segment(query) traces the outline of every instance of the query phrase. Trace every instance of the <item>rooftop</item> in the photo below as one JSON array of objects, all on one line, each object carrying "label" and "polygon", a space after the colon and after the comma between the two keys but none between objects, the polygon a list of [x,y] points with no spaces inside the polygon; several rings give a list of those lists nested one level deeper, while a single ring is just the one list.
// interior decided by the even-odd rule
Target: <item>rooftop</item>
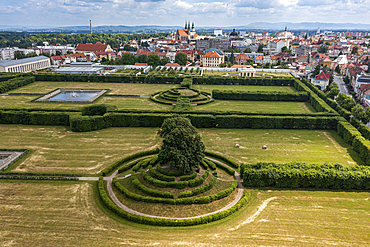
[{"label": "rooftop", "polygon": [[0,60],[0,66],[2,66],[4,67],[18,65],[31,62],[35,62],[47,59],[49,59],[48,57],[44,56],[36,56],[38,57],[33,57],[21,59],[15,60]]}]

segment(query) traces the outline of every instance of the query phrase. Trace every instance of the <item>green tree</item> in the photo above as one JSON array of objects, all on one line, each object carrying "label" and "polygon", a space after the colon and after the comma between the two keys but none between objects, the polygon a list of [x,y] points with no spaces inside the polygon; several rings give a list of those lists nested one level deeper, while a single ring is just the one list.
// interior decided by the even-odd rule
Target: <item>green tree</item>
[{"label": "green tree", "polygon": [[160,57],[158,55],[154,54],[148,56],[148,62],[147,60],[148,65],[149,65],[155,68],[156,67],[160,65],[161,63]]},{"label": "green tree", "polygon": [[263,52],[263,50],[264,46],[261,42],[258,47],[257,52],[261,52],[259,53]]},{"label": "green tree", "polygon": [[321,68],[322,67],[318,64],[315,68],[311,75],[312,79],[313,78],[320,73]]},{"label": "green tree", "polygon": [[327,97],[332,98],[330,99],[334,99],[337,96],[340,91],[338,86],[337,83],[333,82],[329,85],[329,91],[326,92]]},{"label": "green tree", "polygon": [[198,168],[204,157],[205,146],[204,145],[199,134],[197,133],[197,129],[191,124],[189,119],[180,117],[171,118],[165,119],[158,133],[161,138],[163,138],[163,143],[160,151],[158,155],[158,161],[162,164],[168,164],[172,168],[182,171],[185,174],[191,172],[194,168]]},{"label": "green tree", "polygon": [[251,53],[253,51],[249,48],[247,48],[242,52],[247,53]]},{"label": "green tree", "polygon": [[346,83],[344,84],[349,84],[349,77],[347,74],[343,79],[343,81]]},{"label": "green tree", "polygon": [[358,46],[354,46],[352,49],[352,53],[351,51],[352,54],[357,54],[358,52],[358,48],[359,50]]},{"label": "green tree", "polygon": [[140,54],[142,55],[139,55],[137,59],[139,63],[147,63],[148,57],[148,56],[144,54]]},{"label": "green tree", "polygon": [[366,113],[362,106],[358,104],[359,105],[357,105],[351,109],[351,111],[352,115],[358,119],[360,121],[365,124],[369,122],[369,115],[367,114]]},{"label": "green tree", "polygon": [[227,67],[231,67],[233,64],[230,62],[228,62],[227,65]]},{"label": "green tree", "polygon": [[115,63],[115,64],[124,65],[134,65],[137,61],[137,57],[134,55],[130,53],[124,53],[121,58],[116,60]]},{"label": "green tree", "polygon": [[339,74],[340,74],[340,69],[338,64],[335,68],[335,72]]},{"label": "green tree", "polygon": [[222,68],[226,67],[225,63],[222,63],[218,66]]},{"label": "green tree", "polygon": [[170,63],[170,61],[169,57],[166,56],[162,58],[161,61],[161,65],[163,65],[163,66],[167,64],[168,63]]},{"label": "green tree", "polygon": [[286,52],[291,53],[291,50],[289,49],[285,46],[281,48],[282,53],[283,52]]},{"label": "green tree", "polygon": [[23,52],[21,51],[15,51],[14,54],[15,59],[20,59],[25,58],[25,56]]},{"label": "green tree", "polygon": [[328,46],[326,45],[321,45],[318,49],[317,51],[320,53],[327,53],[328,51]]},{"label": "green tree", "polygon": [[180,52],[176,54],[175,59],[175,63],[177,63],[182,66],[185,66],[187,62],[187,56],[183,53]]}]

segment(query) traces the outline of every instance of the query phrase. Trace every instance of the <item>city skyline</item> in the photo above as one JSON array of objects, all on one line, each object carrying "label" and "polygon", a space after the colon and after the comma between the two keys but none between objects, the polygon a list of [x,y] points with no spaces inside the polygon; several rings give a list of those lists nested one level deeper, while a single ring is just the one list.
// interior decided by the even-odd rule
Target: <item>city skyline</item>
[{"label": "city skyline", "polygon": [[107,0],[103,1],[93,0],[59,0],[55,1],[37,0],[26,1],[20,0],[3,0],[0,6],[0,24],[11,26],[73,26],[88,25],[89,20],[93,20],[93,26],[112,25],[160,25],[183,26],[186,19],[194,21],[196,26],[209,27],[217,26],[226,27],[247,25],[256,22],[291,22],[295,23],[308,22],[343,23],[348,22],[366,24],[370,23],[367,17],[367,1],[338,1],[328,0],[316,1],[296,0],[292,1],[284,0],[275,1],[241,0],[215,1],[205,0]]}]

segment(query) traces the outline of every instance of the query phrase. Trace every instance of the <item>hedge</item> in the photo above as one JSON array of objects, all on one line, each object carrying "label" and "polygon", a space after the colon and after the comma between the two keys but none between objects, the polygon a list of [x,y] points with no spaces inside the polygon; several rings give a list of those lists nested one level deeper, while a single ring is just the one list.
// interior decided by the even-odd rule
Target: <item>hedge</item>
[{"label": "hedge", "polygon": [[204,165],[207,165],[210,169],[214,171],[214,170],[218,169],[217,168],[214,162],[208,159],[205,159],[204,157],[203,162],[207,163]]},{"label": "hedge", "polygon": [[354,139],[358,137],[362,137],[360,132],[348,122],[346,120],[342,119],[341,118],[339,122],[338,120],[337,131],[338,135],[346,142],[351,145],[352,145]]},{"label": "hedge", "polygon": [[137,188],[147,194],[156,197],[166,198],[170,198],[174,199],[175,197],[174,193],[158,191],[147,187],[140,182],[137,178],[135,172],[132,172],[131,175],[132,182],[135,186]]},{"label": "hedge", "polygon": [[292,93],[286,92],[271,92],[259,91],[255,92],[249,91],[242,91],[222,90],[212,90],[212,98],[216,99],[225,100],[234,100],[257,101],[293,101],[298,102],[296,101],[303,102],[309,100],[309,93],[305,92]]},{"label": "hedge", "polygon": [[119,207],[111,200],[106,191],[104,186],[104,182],[101,176],[98,183],[97,183],[99,195],[103,203],[106,207],[125,219],[138,223],[145,224],[163,226],[187,226],[203,224],[222,219],[228,216],[237,211],[246,204],[249,200],[250,196],[250,192],[245,192],[245,194],[237,204],[227,210],[210,215],[197,218],[187,219],[170,219],[151,217],[143,216],[129,213],[125,211]]},{"label": "hedge", "polygon": [[311,188],[334,189],[358,189],[356,190],[370,189],[370,167],[357,165],[355,166],[344,166],[340,164],[331,165],[327,164],[319,165],[321,164],[289,163],[285,164],[263,163],[256,163],[258,164],[242,165],[241,167],[241,171],[243,175],[243,185],[247,187],[266,187],[289,188]]},{"label": "hedge", "polygon": [[193,173],[189,175],[185,175],[180,177],[180,181],[187,181],[193,179],[197,177],[197,173],[193,172]]},{"label": "hedge", "polygon": [[172,188],[181,189],[185,188],[188,184],[188,182],[186,181],[181,181],[175,182],[177,181],[168,182],[156,179],[150,176],[143,170],[141,170],[141,174],[144,180],[150,184],[159,187],[164,188],[168,187]]},{"label": "hedge", "polygon": [[174,176],[176,177],[184,175],[183,172],[179,171],[170,171],[164,168],[159,165],[156,166],[157,171],[165,175],[170,176]]},{"label": "hedge", "polygon": [[205,192],[213,188],[213,187],[217,181],[217,179],[216,177],[212,177],[211,181],[193,190],[181,192],[179,196],[179,198],[183,198],[188,197],[195,196]]},{"label": "hedge", "polygon": [[0,93],[4,93],[8,91],[16,89],[32,83],[35,81],[35,77],[31,76],[26,76],[28,77],[18,77],[4,81],[0,81]]},{"label": "hedge", "polygon": [[359,121],[355,118],[351,118],[351,123],[362,135],[365,139],[370,140],[370,128],[366,126],[366,125]]},{"label": "hedge", "polygon": [[202,176],[188,181],[188,186],[191,187],[195,187],[201,185],[206,179],[209,175],[209,171],[207,169],[204,174]]},{"label": "hedge", "polygon": [[228,166],[238,169],[240,165],[235,162],[223,156],[216,153],[211,152],[207,151],[205,151],[204,154],[208,157],[209,157],[225,162]]},{"label": "hedge", "polygon": [[[253,116],[241,115],[237,116],[231,115],[219,115],[215,116],[211,115],[194,115],[190,114],[181,116],[187,117],[196,128],[242,128],[265,129],[335,129],[337,124],[337,117],[316,117],[294,116]],[[75,132],[83,132],[103,129],[110,127],[160,127],[165,119],[176,116],[176,114],[136,114],[114,113],[110,113],[103,116],[84,116],[71,119],[71,130]]]},{"label": "hedge", "polygon": [[104,115],[107,111],[107,106],[103,104],[100,104],[96,105],[91,105],[83,107],[82,108],[81,113],[82,111],[82,116],[91,116],[100,115],[100,116]]},{"label": "hedge", "polygon": [[141,168],[143,168],[147,167],[147,166],[149,163],[151,159],[152,158],[145,158],[135,164],[132,169],[135,173],[136,172]]},{"label": "hedge", "polygon": [[[154,149],[156,150],[151,150],[140,152],[130,155],[115,162],[111,165],[106,168],[102,171],[102,176],[106,176],[108,175],[120,166],[125,163],[132,160],[145,156],[147,156],[160,153],[159,152],[159,149]],[[133,165],[129,168],[127,168],[127,170],[131,168]]]},{"label": "hedge", "polygon": [[34,111],[35,112],[21,111],[0,111],[0,124],[14,124],[35,125],[58,126],[69,126],[70,118],[69,113],[55,112],[41,112],[43,111],[38,112]]},{"label": "hedge", "polygon": [[175,181],[175,177],[173,176],[168,176],[160,173],[153,169],[152,166],[149,166],[149,174],[153,177],[159,180],[168,182]]}]

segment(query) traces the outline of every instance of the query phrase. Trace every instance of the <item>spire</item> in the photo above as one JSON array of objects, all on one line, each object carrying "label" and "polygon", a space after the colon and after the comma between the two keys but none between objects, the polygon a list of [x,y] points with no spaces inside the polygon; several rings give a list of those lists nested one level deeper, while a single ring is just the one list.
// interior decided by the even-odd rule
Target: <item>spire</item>
[{"label": "spire", "polygon": [[287,27],[285,27],[285,33],[287,31]]},{"label": "spire", "polygon": [[185,30],[187,30],[187,22],[185,22]]},{"label": "spire", "polygon": [[194,32],[195,30],[194,22],[192,22],[192,30],[190,31]]},{"label": "spire", "polygon": [[190,21],[188,21],[188,29],[187,30],[189,34],[190,31]]}]

